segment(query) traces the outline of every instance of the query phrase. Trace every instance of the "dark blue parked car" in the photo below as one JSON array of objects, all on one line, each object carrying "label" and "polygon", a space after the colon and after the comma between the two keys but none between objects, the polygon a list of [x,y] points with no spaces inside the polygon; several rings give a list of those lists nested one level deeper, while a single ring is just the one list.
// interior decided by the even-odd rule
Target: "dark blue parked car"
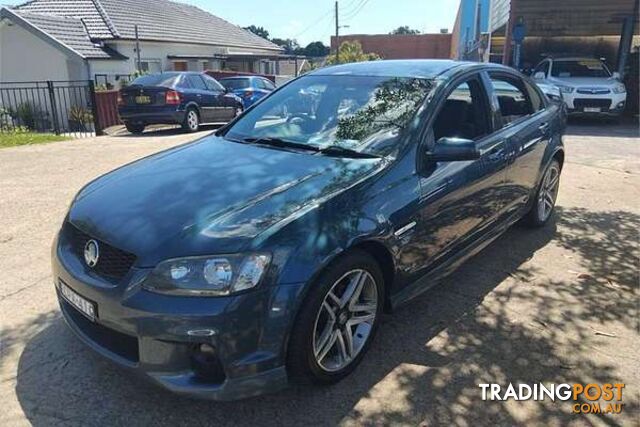
[{"label": "dark blue parked car", "polygon": [[269,79],[259,76],[238,76],[220,79],[219,82],[231,92],[238,96],[243,100],[243,104],[245,109],[250,107],[257,101],[269,94],[276,89],[274,83]]},{"label": "dark blue parked car", "polygon": [[[553,213],[565,156],[561,139],[566,117],[561,104],[548,100],[531,81],[511,69],[497,65],[436,61],[382,61],[323,68],[297,79],[279,89],[212,136],[134,162],[89,183],[75,196],[53,248],[53,274],[62,312],[71,329],[93,349],[121,365],[145,373],[157,383],[175,392],[215,399],[235,399],[275,390],[291,381],[336,382],[351,372],[364,356],[380,323],[383,310],[391,311],[428,288],[519,220],[536,227],[544,225]],[[306,111],[281,109],[288,103],[308,106]],[[308,98],[311,92],[315,102],[297,102]]]},{"label": "dark blue parked car", "polygon": [[186,131],[193,132],[197,131],[201,124],[226,123],[242,113],[243,109],[242,99],[231,93],[221,85],[213,78],[203,73],[189,72],[166,72],[138,77],[128,86],[120,90],[118,100],[118,108],[120,116],[128,130],[132,133],[142,133],[148,124],[180,124]]}]

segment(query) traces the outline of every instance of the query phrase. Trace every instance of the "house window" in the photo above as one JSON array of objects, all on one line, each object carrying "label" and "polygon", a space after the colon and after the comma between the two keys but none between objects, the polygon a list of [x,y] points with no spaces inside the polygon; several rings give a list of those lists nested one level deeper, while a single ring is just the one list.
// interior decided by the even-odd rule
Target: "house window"
[{"label": "house window", "polygon": [[145,59],[140,62],[140,70],[149,73],[158,73],[162,71],[161,62],[160,60],[151,59],[147,60]]},{"label": "house window", "polygon": [[173,67],[174,71],[187,71],[188,69],[188,62],[186,61],[174,61],[173,63]]}]

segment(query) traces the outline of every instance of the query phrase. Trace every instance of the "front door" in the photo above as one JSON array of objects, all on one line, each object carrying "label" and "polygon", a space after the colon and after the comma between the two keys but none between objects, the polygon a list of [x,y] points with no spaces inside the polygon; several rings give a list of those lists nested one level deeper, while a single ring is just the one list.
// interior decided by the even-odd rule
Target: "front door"
[{"label": "front door", "polygon": [[478,74],[468,79],[454,84],[437,114],[429,133],[427,145],[432,147],[442,137],[455,137],[474,140],[481,154],[478,160],[447,162],[427,162],[420,173],[421,197],[415,240],[419,248],[414,252],[422,257],[420,270],[415,272],[416,279],[450,260],[452,255],[473,243],[492,230],[501,217],[504,207],[503,194],[507,166],[505,141],[492,133],[491,109],[487,93]]}]

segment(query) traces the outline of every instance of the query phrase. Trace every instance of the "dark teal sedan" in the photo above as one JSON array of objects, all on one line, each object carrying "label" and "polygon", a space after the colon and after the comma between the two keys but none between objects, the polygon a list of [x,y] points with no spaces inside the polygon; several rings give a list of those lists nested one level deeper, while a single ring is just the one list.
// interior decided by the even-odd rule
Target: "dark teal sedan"
[{"label": "dark teal sedan", "polygon": [[[279,389],[294,380],[324,384],[337,382],[353,371],[365,355],[380,325],[383,311],[390,312],[427,289],[518,221],[541,228],[553,215],[565,155],[561,139],[567,115],[562,105],[546,98],[531,81],[511,69],[497,65],[426,60],[358,63],[320,69],[286,84],[213,135],[131,163],[89,183],[75,197],[53,247],[53,274],[62,312],[70,328],[93,350],[173,391],[199,397],[224,400],[241,398]],[[281,107],[296,104],[296,110]]]}]

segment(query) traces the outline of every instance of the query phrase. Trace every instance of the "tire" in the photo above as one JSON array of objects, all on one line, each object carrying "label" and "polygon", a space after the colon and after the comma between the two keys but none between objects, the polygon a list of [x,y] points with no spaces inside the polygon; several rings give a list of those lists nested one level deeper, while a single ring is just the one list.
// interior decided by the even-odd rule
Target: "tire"
[{"label": "tire", "polygon": [[184,120],[182,126],[184,130],[190,133],[199,131],[200,125],[200,121],[198,111],[194,108],[188,108],[185,114]]},{"label": "tire", "polygon": [[[380,268],[374,259],[363,251],[353,250],[330,264],[311,285],[312,287],[301,306],[290,336],[287,358],[287,368],[289,376],[294,382],[303,383],[331,384],[340,381],[354,370],[367,352],[378,328],[382,314],[384,299],[384,280]],[[351,331],[351,340],[347,335],[347,330]],[[348,290],[360,289],[348,294]],[[351,295],[353,299],[347,299],[345,295]]]},{"label": "tire", "polygon": [[561,165],[555,158],[546,169],[537,191],[531,208],[524,218],[524,224],[530,227],[535,228],[544,226],[554,214],[560,179],[561,171]]},{"label": "tire", "polygon": [[126,130],[133,134],[141,134],[144,132],[145,126],[146,125],[140,124],[125,123]]}]

